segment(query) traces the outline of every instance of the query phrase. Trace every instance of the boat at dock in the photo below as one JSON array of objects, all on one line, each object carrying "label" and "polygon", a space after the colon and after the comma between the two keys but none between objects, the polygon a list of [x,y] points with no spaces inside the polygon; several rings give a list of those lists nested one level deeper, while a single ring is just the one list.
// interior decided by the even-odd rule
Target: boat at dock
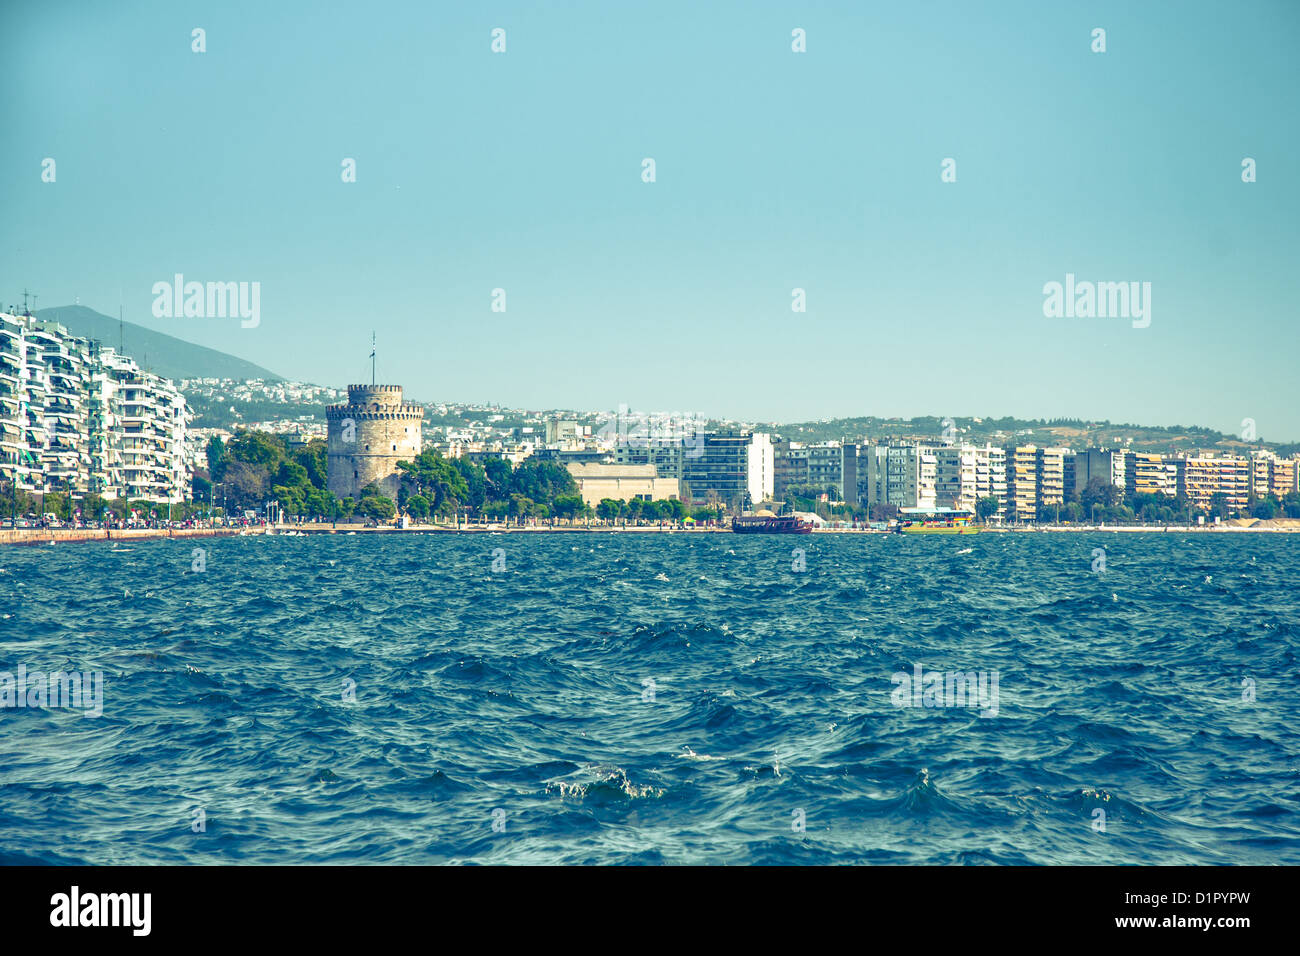
[{"label": "boat at dock", "polygon": [[732,531],[738,533],[789,534],[810,534],[813,529],[812,523],[794,515],[779,516],[771,515],[741,515],[733,518]]},{"label": "boat at dock", "polygon": [[937,509],[899,508],[900,518],[891,530],[896,533],[909,534],[977,534],[981,529],[971,524],[974,515],[970,510],[941,508]]}]

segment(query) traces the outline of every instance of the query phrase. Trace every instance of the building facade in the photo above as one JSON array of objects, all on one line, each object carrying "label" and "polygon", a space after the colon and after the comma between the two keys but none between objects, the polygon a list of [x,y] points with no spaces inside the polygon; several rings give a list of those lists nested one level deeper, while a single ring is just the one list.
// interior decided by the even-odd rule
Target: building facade
[{"label": "building facade", "polygon": [[0,482],[31,493],[60,492],[161,503],[183,501],[190,497],[189,470],[185,462],[186,433],[192,416],[182,393],[171,381],[140,368],[132,359],[91,340],[73,336],[60,324],[0,313]]},{"label": "building facade", "polygon": [[770,435],[741,430],[705,432],[685,454],[680,454],[680,492],[684,500],[695,506],[715,501],[733,511],[739,511],[772,499],[774,492],[774,453]]},{"label": "building facade", "polygon": [[327,489],[339,498],[358,497],[363,488],[375,484],[383,495],[396,500],[401,480],[397,462],[414,459],[422,451],[422,406],[404,403],[402,387],[397,385],[348,385],[348,403],[327,406]]},{"label": "building facade", "polygon": [[565,466],[577,484],[584,503],[594,508],[603,499],[607,498],[620,501],[630,501],[635,498],[646,500],[665,500],[678,498],[680,492],[678,479],[659,477],[653,465],[622,465],[591,462],[587,463],[569,463]]}]

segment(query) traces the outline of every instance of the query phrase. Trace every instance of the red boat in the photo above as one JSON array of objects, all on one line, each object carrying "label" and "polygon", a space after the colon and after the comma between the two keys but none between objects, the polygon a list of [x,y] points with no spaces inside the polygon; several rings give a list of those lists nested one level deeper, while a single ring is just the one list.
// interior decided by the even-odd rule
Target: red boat
[{"label": "red boat", "polygon": [[812,523],[795,516],[765,516],[752,515],[733,517],[732,532],[741,533],[794,534],[810,534],[813,529]]}]

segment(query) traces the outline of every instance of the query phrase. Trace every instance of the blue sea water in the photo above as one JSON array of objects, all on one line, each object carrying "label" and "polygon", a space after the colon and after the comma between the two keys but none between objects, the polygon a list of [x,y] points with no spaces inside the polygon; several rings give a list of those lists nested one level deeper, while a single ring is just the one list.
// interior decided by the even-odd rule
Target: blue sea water
[{"label": "blue sea water", "polygon": [[[0,863],[159,863],[1300,864],[1299,537],[1261,534],[987,534],[953,537],[815,535],[800,537],[681,533],[284,537],[66,545],[0,550],[0,671],[103,670],[103,716],[28,708],[0,708]],[[893,674],[935,670],[998,674],[996,716],[968,707],[900,706]],[[205,570],[195,571],[194,547],[206,549]]]}]

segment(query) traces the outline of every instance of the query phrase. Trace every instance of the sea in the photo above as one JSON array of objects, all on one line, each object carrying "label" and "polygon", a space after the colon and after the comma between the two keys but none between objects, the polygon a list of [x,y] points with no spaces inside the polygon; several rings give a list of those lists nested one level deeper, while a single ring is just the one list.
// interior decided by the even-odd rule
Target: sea
[{"label": "sea", "polygon": [[[1300,864],[1300,536],[1250,533],[986,533],[972,536],[837,534],[794,536],[680,532],[275,536],[66,544],[0,550],[0,864]],[[86,676],[81,700],[57,690],[54,672]]]}]

